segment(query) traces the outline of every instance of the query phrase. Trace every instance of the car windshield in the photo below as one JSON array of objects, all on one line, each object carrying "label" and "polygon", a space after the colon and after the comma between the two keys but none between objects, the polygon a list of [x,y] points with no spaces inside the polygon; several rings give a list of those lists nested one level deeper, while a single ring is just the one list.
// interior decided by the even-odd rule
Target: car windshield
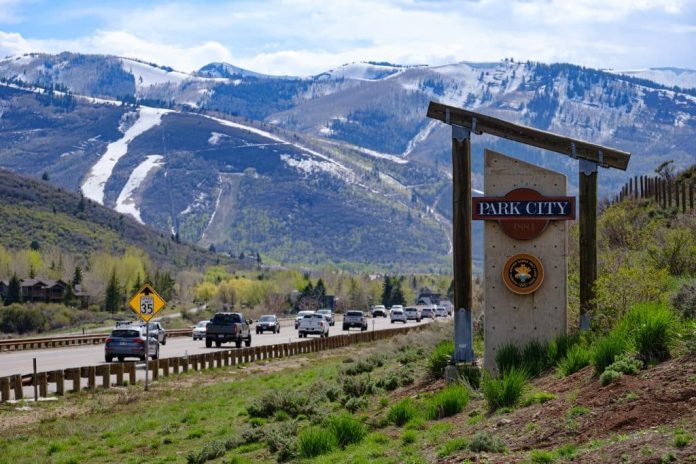
[{"label": "car windshield", "polygon": [[262,322],[274,321],[274,316],[262,316],[260,319],[261,323]]},{"label": "car windshield", "polygon": [[362,312],[356,311],[348,311],[346,314],[346,316],[357,316],[359,317],[363,315]]},{"label": "car windshield", "polygon": [[158,324],[156,323],[149,323],[149,329],[152,330],[158,330],[159,328]]},{"label": "car windshield", "polygon": [[215,324],[225,324],[238,323],[242,322],[240,316],[236,313],[226,314],[222,313],[218,313],[213,317],[212,322]]},{"label": "car windshield", "polygon": [[403,311],[400,309],[394,309],[393,308],[392,313],[400,313]]},{"label": "car windshield", "polygon": [[127,338],[136,338],[141,336],[140,332],[141,331],[137,330],[119,329],[121,330],[113,330],[111,334],[112,337]]},{"label": "car windshield", "polygon": [[329,315],[331,314],[331,310],[318,310],[317,312],[321,314],[325,314]]}]

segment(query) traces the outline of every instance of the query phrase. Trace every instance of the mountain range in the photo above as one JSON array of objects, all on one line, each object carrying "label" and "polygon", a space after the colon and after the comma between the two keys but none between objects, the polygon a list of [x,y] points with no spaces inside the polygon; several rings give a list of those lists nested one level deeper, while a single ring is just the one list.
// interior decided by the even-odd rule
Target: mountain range
[{"label": "mountain range", "polygon": [[[443,66],[403,66],[387,63],[352,63],[309,77],[263,75],[225,63],[210,63],[192,74],[128,58],[64,53],[56,55],[32,54],[0,60],[0,167],[35,177],[45,175],[55,184],[167,233],[178,233],[183,240],[233,253],[260,252],[266,260],[278,263],[331,264],[352,269],[370,268],[415,271],[437,271],[449,268],[451,243],[450,128],[424,117],[430,100],[434,100],[633,153],[628,171],[600,170],[600,194],[610,195],[631,175],[648,174],[663,161],[672,159],[678,167],[692,164],[696,158],[696,71],[667,68],[628,71],[591,69],[568,64],[547,64],[506,59],[495,63],[459,63]],[[482,150],[487,147],[568,174],[571,195],[577,183],[576,160],[491,137],[474,137],[474,188],[482,189]]]}]

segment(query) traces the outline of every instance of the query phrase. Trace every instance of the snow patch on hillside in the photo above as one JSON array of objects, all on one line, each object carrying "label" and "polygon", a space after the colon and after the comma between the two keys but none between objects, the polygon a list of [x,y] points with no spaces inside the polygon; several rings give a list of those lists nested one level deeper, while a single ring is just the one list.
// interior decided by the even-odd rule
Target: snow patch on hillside
[{"label": "snow patch on hillside", "polygon": [[324,161],[320,161],[308,158],[303,159],[299,159],[287,154],[283,154],[279,156],[283,162],[290,167],[292,167],[306,174],[311,174],[321,172],[325,172],[342,179],[345,176],[346,172],[334,163]]},{"label": "snow patch on hillside", "polygon": [[650,80],[659,84],[669,87],[677,86],[685,89],[690,88],[696,88],[696,70],[677,68],[648,68],[644,69],[622,70],[606,70],[614,74],[625,75]]},{"label": "snow patch on hillside", "polygon": [[208,140],[208,144],[213,145],[218,145],[220,141],[223,137],[228,137],[227,135],[222,133],[216,132],[211,132],[211,135]]},{"label": "snow patch on hillside", "polygon": [[105,186],[112,173],[114,168],[117,163],[128,151],[128,144],[137,137],[147,131],[161,123],[161,119],[164,114],[171,112],[171,110],[151,108],[149,107],[139,107],[139,118],[135,123],[127,129],[122,138],[108,145],[106,151],[96,163],[92,167],[86,179],[81,188],[84,196],[98,203],[103,205]]},{"label": "snow patch on hillside", "polygon": [[141,218],[139,207],[135,204],[134,192],[139,189],[142,183],[153,170],[162,166],[163,155],[150,155],[134,169],[124,187],[120,193],[116,202],[115,210],[121,213],[130,215],[139,222],[145,224]]},{"label": "snow patch on hillside", "polygon": [[155,85],[172,83],[176,84],[180,84],[187,80],[193,79],[190,74],[177,71],[168,71],[164,69],[144,63],[126,58],[121,58],[121,63],[124,70],[134,76],[136,86],[138,90]]},{"label": "snow patch on hillside", "polygon": [[326,77],[330,77],[334,79],[341,79],[339,78],[370,81],[381,80],[393,77],[403,72],[408,68],[394,65],[382,65],[367,63],[349,63],[316,76],[317,78]]}]

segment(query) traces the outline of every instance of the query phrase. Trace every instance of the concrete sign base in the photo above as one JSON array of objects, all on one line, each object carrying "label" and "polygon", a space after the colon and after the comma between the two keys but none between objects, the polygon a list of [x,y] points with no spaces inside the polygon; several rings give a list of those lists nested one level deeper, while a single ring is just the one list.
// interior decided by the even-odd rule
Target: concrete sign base
[{"label": "concrete sign base", "polygon": [[[485,338],[484,367],[491,372],[496,372],[495,357],[498,349],[504,344],[512,343],[522,348],[531,340],[547,341],[560,334],[566,333],[567,315],[567,262],[568,246],[566,221],[551,221],[548,227],[537,237],[531,240],[516,240],[505,234],[497,221],[486,220],[484,229],[485,271],[485,317],[484,322]],[[566,177],[562,174],[539,167],[486,149],[485,154],[485,195],[489,197],[502,197],[514,189],[523,188],[533,189],[545,196],[566,196]],[[517,282],[521,287],[537,276],[543,272],[543,281],[531,294],[515,293],[508,288]],[[504,269],[506,263],[513,263],[514,268]],[[528,254],[537,260],[523,260]],[[535,269],[534,263],[539,263],[544,269]],[[506,287],[503,275],[510,279]],[[509,259],[520,254],[521,260]]]}]

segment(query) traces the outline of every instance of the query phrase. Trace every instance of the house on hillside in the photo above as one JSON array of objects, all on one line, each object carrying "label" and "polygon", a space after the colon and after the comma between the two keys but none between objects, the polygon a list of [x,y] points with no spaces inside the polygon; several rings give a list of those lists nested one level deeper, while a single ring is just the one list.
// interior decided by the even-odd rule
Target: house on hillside
[{"label": "house on hillside", "polygon": [[[63,302],[68,289],[68,284],[61,280],[33,279],[22,279],[20,283],[22,299],[23,302],[35,302],[58,303]],[[0,281],[0,294],[4,299],[7,293],[9,286],[9,281]],[[82,299],[79,296],[78,298],[82,304]]]}]

